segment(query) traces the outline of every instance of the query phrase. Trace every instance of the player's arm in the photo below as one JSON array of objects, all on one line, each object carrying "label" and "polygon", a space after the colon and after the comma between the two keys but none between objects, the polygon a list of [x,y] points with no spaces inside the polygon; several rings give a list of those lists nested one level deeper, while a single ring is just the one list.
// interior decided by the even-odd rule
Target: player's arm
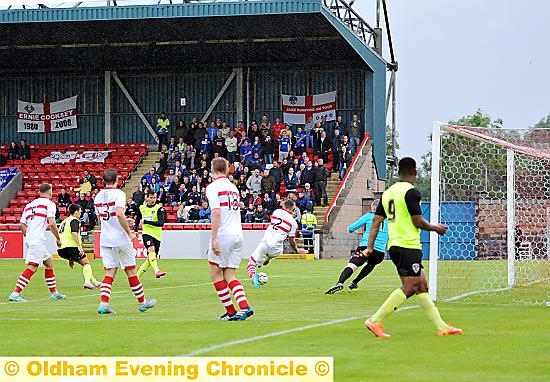
[{"label": "player's arm", "polygon": [[421,213],[420,204],[421,196],[419,191],[415,189],[411,189],[406,193],[405,198],[406,204],[413,223],[417,228],[428,231],[434,231],[443,236],[446,233],[447,227],[441,224],[432,224],[423,218]]},{"label": "player's arm", "polygon": [[381,224],[387,216],[382,203],[379,204],[376,210],[374,218],[373,218],[369,233],[368,240],[367,248],[364,250],[358,253],[358,256],[362,256],[367,257],[374,252],[374,243],[378,234]]},{"label": "player's arm", "polygon": [[221,222],[221,209],[220,202],[217,189],[209,186],[206,191],[206,196],[210,206],[211,210],[211,241],[212,249],[215,255],[219,256],[222,253],[218,245],[217,237],[219,229]]},{"label": "player's arm", "polygon": [[365,226],[366,222],[366,215],[363,215],[357,220],[348,226],[348,228],[347,228],[349,233],[352,233]]},{"label": "player's arm", "polygon": [[134,227],[134,232],[137,233],[139,228],[139,225],[142,219],[143,219],[140,208],[138,207],[137,209],[135,222]]},{"label": "player's arm", "polygon": [[70,226],[72,236],[75,241],[80,252],[80,253],[84,253],[81,242],[79,233],[80,229],[80,222],[77,220],[72,220]]},{"label": "player's arm", "polygon": [[56,222],[54,217],[48,217],[47,219],[50,230],[56,239],[57,245],[59,248],[61,245],[61,243],[59,233]]},{"label": "player's arm", "polygon": [[20,229],[24,237],[26,236],[27,229],[27,225],[24,223],[20,223]]},{"label": "player's arm", "polygon": [[166,222],[166,213],[164,208],[160,208],[157,212],[158,221],[155,222],[151,221],[144,221],[143,224],[146,224],[158,227],[163,227],[163,226]]},{"label": "player's arm", "polygon": [[117,206],[116,205],[115,210],[116,216],[121,226],[131,240],[134,240],[136,236],[135,235],[130,229],[129,226],[128,221],[125,215],[125,210],[123,207]]}]

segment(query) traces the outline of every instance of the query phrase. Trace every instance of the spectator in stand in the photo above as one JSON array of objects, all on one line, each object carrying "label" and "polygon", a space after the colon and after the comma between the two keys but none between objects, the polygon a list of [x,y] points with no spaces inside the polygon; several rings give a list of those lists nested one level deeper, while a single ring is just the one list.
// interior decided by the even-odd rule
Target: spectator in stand
[{"label": "spectator in stand", "polygon": [[328,162],[328,155],[331,148],[332,143],[331,142],[327,135],[327,131],[322,131],[321,134],[319,145],[319,156],[326,162]]},{"label": "spectator in stand", "polygon": [[205,154],[210,155],[212,151],[212,143],[209,137],[209,133],[205,133],[203,138],[200,142],[199,147],[198,145],[199,153],[202,154],[207,153]]},{"label": "spectator in stand", "polygon": [[306,150],[306,135],[303,131],[302,127],[298,127],[297,131],[294,137],[294,150],[296,154],[297,155],[302,156],[303,152],[304,154]]},{"label": "spectator in stand", "polygon": [[251,200],[252,204],[256,207],[261,204],[262,204],[262,199],[258,192],[257,191],[253,191]]},{"label": "spectator in stand", "polygon": [[305,185],[306,183],[313,184],[314,184],[315,180],[315,170],[311,161],[308,159],[306,163],[306,166],[301,175],[301,185]]},{"label": "spectator in stand", "polygon": [[235,136],[235,132],[232,130],[230,130],[228,139],[227,137],[225,141],[225,142],[227,153],[227,158],[231,165],[238,161],[237,160],[237,154],[238,142],[236,137]]},{"label": "spectator in stand", "polygon": [[263,163],[261,161],[259,154],[255,153],[253,156],[252,160],[246,163],[246,165],[250,170],[251,171],[258,170],[263,171],[264,167]]},{"label": "spectator in stand", "polygon": [[269,221],[267,211],[265,210],[264,209],[262,204],[260,204],[256,206],[256,211],[254,217],[254,222],[257,223],[268,223]]},{"label": "spectator in stand", "polygon": [[182,157],[182,151],[181,153],[179,146],[179,142],[175,147],[173,153],[176,159],[181,161]]},{"label": "spectator in stand", "polygon": [[340,163],[339,164],[339,179],[341,180],[344,178],[345,174],[351,163],[352,159],[352,155],[351,150],[347,147],[349,146],[342,145],[341,148],[341,152],[339,158]]},{"label": "spectator in stand", "polygon": [[167,168],[169,169],[173,169],[174,166],[177,159],[175,153],[171,152],[167,160]]},{"label": "spectator in stand", "polygon": [[283,179],[283,173],[281,169],[280,164],[279,162],[274,162],[274,165],[269,171],[270,176],[272,176],[275,182],[275,187],[274,191],[278,192],[280,191],[280,187],[282,183]]},{"label": "spectator in stand", "polygon": [[207,201],[206,200],[202,202],[202,207],[199,211],[199,223],[210,223],[211,221],[211,210]]},{"label": "spectator in stand", "polygon": [[260,175],[260,171],[258,169],[254,170],[253,175],[248,178],[247,183],[247,187],[250,192],[255,192],[253,191],[261,192],[261,181],[262,179]]},{"label": "spectator in stand", "polygon": [[159,189],[160,189],[160,185],[156,178],[152,178],[151,183],[149,185],[150,190],[155,191],[153,192],[158,193]]},{"label": "spectator in stand", "polygon": [[197,191],[198,189],[196,185],[193,185],[191,190],[188,194],[187,206],[188,205],[199,205],[201,202],[201,194]]},{"label": "spectator in stand", "polygon": [[304,192],[300,191],[298,194],[298,199],[297,197],[296,204],[297,208],[299,208],[302,214],[307,210],[311,211],[313,206],[313,203],[309,198]]},{"label": "spectator in stand", "polygon": [[269,193],[265,192],[263,197],[262,204],[263,208],[266,210],[268,215],[271,215],[275,209],[274,207],[275,205],[274,200]]},{"label": "spectator in stand", "polygon": [[213,153],[216,154],[216,153],[221,157],[227,157],[227,151],[225,143],[225,139],[222,134],[222,130],[218,128],[217,133],[217,134],[213,141]]},{"label": "spectator in stand", "polygon": [[260,137],[261,139],[262,135],[261,132],[260,132],[258,124],[257,125],[256,121],[252,121],[251,127],[248,133],[248,137],[251,141],[252,142],[254,141],[256,136]]},{"label": "spectator in stand", "polygon": [[254,141],[252,144],[251,148],[253,156],[255,155],[253,154],[258,154],[259,158],[260,157],[263,155],[262,150],[262,144],[260,141],[260,137],[256,136],[254,139]]},{"label": "spectator in stand", "polygon": [[245,218],[245,222],[248,223],[253,223],[255,218],[255,214],[256,210],[254,205],[251,203],[249,203],[246,211]]},{"label": "spectator in stand", "polygon": [[181,156],[185,153],[187,148],[187,144],[185,142],[184,136],[179,136],[178,141],[177,147],[180,154],[180,158],[179,158],[181,161]]},{"label": "spectator in stand", "polygon": [[84,170],[83,173],[83,178],[87,180],[88,180],[92,187],[92,191],[93,190],[97,189],[97,180],[95,176],[87,171],[88,170]]},{"label": "spectator in stand", "polygon": [[288,134],[286,130],[282,130],[282,137],[278,140],[279,142],[279,154],[278,161],[281,162],[289,156],[289,152],[291,149],[291,141],[288,137]]},{"label": "spectator in stand", "polygon": [[298,186],[299,186],[303,185],[302,176],[305,169],[305,164],[300,164],[298,170],[297,172],[296,170],[296,175],[298,179]]},{"label": "spectator in stand", "polygon": [[309,160],[309,158],[306,152],[303,152],[300,157],[299,162],[301,164],[307,165],[307,163]]},{"label": "spectator in stand", "polygon": [[149,185],[147,181],[143,176],[141,179],[140,187],[140,191],[144,193],[145,193],[145,189],[148,188]]},{"label": "spectator in stand", "polygon": [[159,203],[163,205],[163,206],[167,206],[169,203],[168,194],[163,186],[161,186],[160,188],[159,186],[159,191],[157,193],[157,203]]},{"label": "spectator in stand", "polygon": [[184,204],[180,204],[176,212],[176,223],[186,223],[189,217],[189,210],[185,208]]},{"label": "spectator in stand", "polygon": [[240,150],[240,155],[241,163],[245,164],[246,163],[252,159],[252,151],[250,143],[248,139],[249,138],[246,138],[242,140]]},{"label": "spectator in stand", "polygon": [[134,191],[132,195],[132,200],[138,207],[143,204],[145,199],[145,195],[140,188],[140,186],[135,186]]},{"label": "spectator in stand", "polygon": [[241,192],[240,190],[241,197],[241,201],[243,201],[245,205],[246,206],[251,203],[252,203],[252,197],[249,193],[248,190],[242,190]]},{"label": "spectator in stand", "polygon": [[333,133],[333,137],[331,141],[331,150],[333,154],[333,159],[332,157],[333,165],[333,171],[338,172],[340,168],[339,165],[340,160],[341,152],[340,148],[342,143],[342,137],[340,134],[340,130],[337,128],[335,128]]},{"label": "spectator in stand", "polygon": [[284,128],[285,130],[285,124],[281,122],[279,117],[277,117],[275,118],[275,122],[272,126],[273,134],[273,138],[276,140],[278,140],[281,134],[281,132]]},{"label": "spectator in stand", "polygon": [[269,164],[273,164],[273,159],[275,152],[277,148],[277,143],[268,135],[266,138],[265,142],[263,144],[262,150],[264,158],[264,162],[266,165]]},{"label": "spectator in stand", "polygon": [[70,196],[65,190],[66,189],[61,189],[58,195],[58,207],[67,207],[71,204],[72,204]]},{"label": "spectator in stand", "polygon": [[340,136],[347,135],[347,130],[345,125],[343,124],[341,115],[338,115],[336,119],[335,125],[333,131],[333,137],[336,130],[338,130]]},{"label": "spectator in stand", "polygon": [[313,144],[314,152],[315,156],[320,154],[321,147],[320,149],[321,133],[324,131],[322,127],[320,122],[316,122],[314,129],[311,131],[311,135],[313,138]]},{"label": "spectator in stand", "polygon": [[241,223],[245,223],[246,221],[246,215],[247,209],[245,203],[241,200],[239,203],[239,207],[241,218]]},{"label": "spectator in stand", "polygon": [[73,188],[74,191],[78,191],[81,193],[85,194],[90,191],[92,190],[92,186],[90,182],[86,179],[80,178],[78,175],[77,178],[76,178],[78,186]]},{"label": "spectator in stand", "polygon": [[328,136],[331,136],[333,131],[333,122],[327,122],[326,118],[326,114],[321,117],[321,126]]},{"label": "spectator in stand", "polygon": [[147,174],[143,175],[141,179],[145,179],[148,185],[149,185],[152,183],[152,179],[156,179],[157,182],[161,181],[160,180],[159,176],[156,173],[156,172],[155,168],[151,168]]},{"label": "spectator in stand", "polygon": [[324,165],[323,159],[319,157],[318,162],[317,160],[318,165],[315,169],[315,188],[317,195],[317,205],[321,205],[324,206],[328,205],[328,197],[326,191],[327,180],[330,175],[328,169]]},{"label": "spectator in stand", "polygon": [[313,131],[315,127],[315,123],[313,121],[313,117],[308,117],[307,121],[304,127],[304,132],[306,135],[306,148],[308,149],[313,148],[314,144],[313,143]]},{"label": "spectator in stand", "polygon": [[239,175],[239,180],[238,178],[236,186],[239,191],[246,191],[248,190],[247,181],[246,177],[244,173],[243,173]]},{"label": "spectator in stand", "polygon": [[292,167],[288,169],[288,174],[284,176],[284,181],[287,192],[296,192],[296,191],[298,184],[298,180],[293,168]]},{"label": "spectator in stand", "polygon": [[266,115],[263,115],[262,118],[259,129],[261,134],[261,140],[265,142],[265,138],[269,135],[273,135],[273,130],[271,124]]},{"label": "spectator in stand", "polygon": [[235,129],[235,136],[237,139],[238,144],[240,144],[240,143],[247,135],[246,129],[242,121],[238,121],[237,125]]},{"label": "spectator in stand", "polygon": [[349,136],[350,142],[352,146],[352,155],[358,150],[362,138],[364,133],[364,127],[359,119],[357,114],[354,114],[352,120],[350,124],[349,132]]},{"label": "spectator in stand", "polygon": [[[301,217],[301,211],[297,208],[294,209],[293,217],[299,224]],[[292,200],[296,203],[297,199],[296,194],[292,192],[291,192],[287,194],[287,199]]]},{"label": "spectator in stand", "polygon": [[293,155],[289,157],[293,159],[291,159],[291,167],[294,169],[295,173],[300,170],[299,159],[295,158]]},{"label": "spectator in stand", "polygon": [[212,121],[207,129],[208,138],[213,142],[217,135],[217,133],[219,129],[215,121]]},{"label": "spectator in stand", "polygon": [[178,189],[177,190],[174,194],[174,202],[181,205],[186,205],[188,198],[189,190],[186,189],[184,184],[180,184]]},{"label": "spectator in stand", "polygon": [[317,218],[311,212],[306,210],[301,219],[300,225],[302,229],[301,232],[302,236],[304,239],[304,245],[309,253],[313,253],[314,247],[314,240],[313,242],[314,231],[317,226]]},{"label": "spectator in stand", "polygon": [[157,120],[157,133],[159,140],[158,152],[159,151],[161,151],[163,143],[164,144],[168,145],[168,142],[170,123],[169,119],[166,116],[164,111],[162,112],[161,112],[160,116]]},{"label": "spectator in stand", "polygon": [[199,122],[197,127],[194,132],[193,139],[194,137],[194,147],[199,147],[201,141],[205,136],[206,133],[207,135],[207,131],[205,127],[203,122]]},{"label": "spectator in stand", "polygon": [[8,151],[8,159],[11,160],[19,159],[20,157],[20,152],[19,145],[14,141],[13,140],[10,144]]},{"label": "spectator in stand", "polygon": [[261,182],[261,193],[264,194],[268,193],[272,198],[274,198],[276,187],[275,179],[270,175],[270,170],[264,170],[263,175]]},{"label": "spectator in stand", "polygon": [[283,174],[284,175],[288,174],[288,169],[292,167],[291,163],[289,163],[288,159],[285,159],[281,162],[280,167],[281,165],[281,170]]},{"label": "spectator in stand", "polygon": [[173,136],[169,138],[168,148],[168,152],[169,154],[173,152],[177,146],[177,144],[174,136]]},{"label": "spectator in stand", "polygon": [[21,140],[20,142],[19,151],[19,158],[23,160],[31,159],[31,156],[30,147],[27,145],[25,140]]},{"label": "spectator in stand", "polygon": [[232,130],[229,126],[227,122],[228,121],[222,121],[220,130],[222,131],[222,135],[224,139],[228,139],[230,137],[230,133]]},{"label": "spectator in stand", "polygon": [[186,167],[190,170],[196,169],[198,168],[200,163],[200,159],[197,155],[196,150],[194,150],[190,152],[190,156],[186,161]]},{"label": "spectator in stand", "polygon": [[198,204],[194,204],[189,210],[188,216],[188,220],[187,222],[191,223],[195,223],[199,221],[200,219],[200,207]]},{"label": "spectator in stand", "polygon": [[179,119],[178,124],[176,125],[174,134],[178,141],[178,145],[179,144],[180,137],[181,138],[183,142],[183,139],[186,135],[188,130],[183,120]]}]

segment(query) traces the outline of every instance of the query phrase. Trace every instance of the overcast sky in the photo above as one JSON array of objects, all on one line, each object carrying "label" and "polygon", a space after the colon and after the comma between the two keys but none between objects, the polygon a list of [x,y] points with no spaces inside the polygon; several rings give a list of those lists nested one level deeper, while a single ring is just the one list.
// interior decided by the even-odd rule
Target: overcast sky
[{"label": "overcast sky", "polygon": [[[434,120],[449,121],[473,113],[478,107],[494,118],[502,118],[506,128],[523,128],[531,126],[550,113],[550,0],[387,0],[395,54],[400,66],[397,75],[397,120],[400,148],[398,155],[419,157],[429,149],[427,138]],[[375,2],[370,0],[356,0],[354,7],[366,20],[374,22]],[[384,55],[388,57],[387,47]]]}]

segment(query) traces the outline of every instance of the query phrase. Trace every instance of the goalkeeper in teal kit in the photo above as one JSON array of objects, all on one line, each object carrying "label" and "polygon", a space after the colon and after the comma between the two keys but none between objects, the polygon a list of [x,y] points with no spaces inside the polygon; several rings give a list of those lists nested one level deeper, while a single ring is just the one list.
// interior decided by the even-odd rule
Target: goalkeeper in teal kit
[{"label": "goalkeeper in teal kit", "polygon": [[[380,229],[375,241],[374,248],[374,252],[368,257],[364,257],[352,256],[347,265],[341,273],[337,283],[326,291],[325,294],[331,294],[343,290],[343,283],[350,278],[357,268],[365,265],[357,276],[349,285],[349,289],[356,289],[360,281],[373,271],[376,265],[382,262],[385,256],[386,246],[388,241],[387,218],[381,225]],[[367,248],[369,234],[372,223],[379,200],[374,200],[371,205],[371,212],[362,216],[348,227],[348,231],[351,233],[356,231],[364,226],[364,231],[361,242],[356,251],[357,254]]]}]

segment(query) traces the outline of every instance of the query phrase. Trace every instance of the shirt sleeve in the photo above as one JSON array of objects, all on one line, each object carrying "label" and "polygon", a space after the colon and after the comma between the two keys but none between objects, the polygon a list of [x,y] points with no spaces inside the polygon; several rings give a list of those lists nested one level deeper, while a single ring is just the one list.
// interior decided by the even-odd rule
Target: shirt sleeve
[{"label": "shirt sleeve", "polygon": [[412,187],[405,195],[405,201],[410,215],[413,216],[417,215],[421,215],[421,211],[420,206],[421,196],[420,192],[416,189]]},{"label": "shirt sleeve", "polygon": [[75,220],[72,220],[70,224],[71,232],[79,232],[80,226],[80,225],[79,221],[74,219]]},{"label": "shirt sleeve", "polygon": [[217,208],[220,208],[220,203],[218,195],[217,189],[211,185],[207,187],[206,192],[206,196],[208,200],[211,210],[213,210]]},{"label": "shirt sleeve", "polygon": [[53,217],[55,218],[56,212],[56,206],[53,202],[49,201],[51,202],[47,203],[47,216],[48,218]]},{"label": "shirt sleeve", "polygon": [[387,218],[387,216],[382,203],[380,202],[377,207],[375,214],[376,215],[381,216],[385,218]]},{"label": "shirt sleeve", "polygon": [[121,191],[117,193],[115,204],[115,208],[118,207],[125,209],[126,205],[126,196],[124,192],[120,190],[118,191]]}]

